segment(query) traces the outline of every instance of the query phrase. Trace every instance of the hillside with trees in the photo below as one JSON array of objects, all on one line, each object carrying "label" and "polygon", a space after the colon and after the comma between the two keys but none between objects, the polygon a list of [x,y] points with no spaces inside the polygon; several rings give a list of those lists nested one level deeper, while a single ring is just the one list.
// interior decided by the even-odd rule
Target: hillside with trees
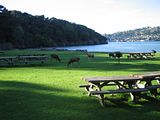
[{"label": "hillside with trees", "polygon": [[156,41],[160,41],[160,28],[159,26],[157,27],[146,27],[139,29],[131,30],[122,32],[118,32],[113,34],[104,35],[108,38],[109,38],[109,41],[125,41],[123,42],[130,41],[151,41],[149,40],[154,41],[152,40]]},{"label": "hillside with trees", "polygon": [[45,18],[44,15],[38,16],[34,16],[30,14],[21,12],[16,10],[12,11],[7,10],[4,6],[0,5],[0,49],[8,49],[17,48],[21,49],[28,48],[52,47],[61,46],[84,45],[107,44],[106,38],[93,30],[88,28],[85,26],[73,23],[71,23],[67,21],[54,18]]}]

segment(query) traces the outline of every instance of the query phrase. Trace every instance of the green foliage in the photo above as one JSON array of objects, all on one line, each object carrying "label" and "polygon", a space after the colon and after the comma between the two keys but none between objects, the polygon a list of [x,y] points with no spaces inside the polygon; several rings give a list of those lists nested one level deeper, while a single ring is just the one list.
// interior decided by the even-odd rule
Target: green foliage
[{"label": "green foliage", "polygon": [[67,21],[54,18],[45,18],[43,15],[39,16],[33,16],[27,13],[23,13],[19,11],[7,11],[9,10],[3,8],[3,6],[0,6],[0,37],[1,43],[4,43],[9,42],[15,48],[27,48],[48,47],[60,46],[79,45],[100,44],[102,44],[107,43],[106,38],[101,35],[93,30],[86,27],[82,25],[71,23]]}]

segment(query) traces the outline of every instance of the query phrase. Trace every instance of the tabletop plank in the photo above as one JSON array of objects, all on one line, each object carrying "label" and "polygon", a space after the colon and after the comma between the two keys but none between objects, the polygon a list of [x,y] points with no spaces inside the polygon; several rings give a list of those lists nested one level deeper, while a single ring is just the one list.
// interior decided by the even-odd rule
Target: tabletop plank
[{"label": "tabletop plank", "polygon": [[140,78],[131,76],[102,76],[98,77],[86,77],[82,79],[88,82],[110,82],[123,81],[133,81],[140,80]]},{"label": "tabletop plank", "polygon": [[160,71],[156,71],[152,72],[148,72],[140,74],[134,74],[130,76],[141,78],[144,79],[148,79],[158,77],[160,77]]}]

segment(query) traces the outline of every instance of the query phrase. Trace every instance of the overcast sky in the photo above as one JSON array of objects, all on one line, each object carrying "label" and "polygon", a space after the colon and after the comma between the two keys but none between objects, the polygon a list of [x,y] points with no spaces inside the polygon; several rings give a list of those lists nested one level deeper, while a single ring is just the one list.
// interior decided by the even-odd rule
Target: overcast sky
[{"label": "overcast sky", "polygon": [[53,17],[84,25],[102,34],[107,33],[112,33],[120,31],[128,30],[150,26],[160,26],[160,0],[0,0],[0,4],[4,6],[9,10],[18,10],[20,11],[29,13],[33,15],[45,15],[45,17],[49,17],[49,18]]}]

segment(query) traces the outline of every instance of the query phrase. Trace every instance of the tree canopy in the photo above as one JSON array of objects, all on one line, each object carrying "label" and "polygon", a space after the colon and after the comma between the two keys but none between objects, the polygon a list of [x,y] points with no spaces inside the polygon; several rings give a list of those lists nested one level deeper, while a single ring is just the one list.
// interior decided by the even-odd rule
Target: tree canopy
[{"label": "tree canopy", "polygon": [[86,45],[103,44],[107,43],[106,38],[93,30],[88,28],[85,26],[73,23],[68,22],[68,21],[57,19],[53,17],[51,18],[47,18],[46,19],[44,15],[38,16],[34,16],[30,14],[21,12],[16,10],[12,11],[7,10],[4,6],[0,5],[0,39],[1,43],[0,47],[1,49],[9,47],[10,48],[28,48],[49,47],[61,46],[80,45]]}]

